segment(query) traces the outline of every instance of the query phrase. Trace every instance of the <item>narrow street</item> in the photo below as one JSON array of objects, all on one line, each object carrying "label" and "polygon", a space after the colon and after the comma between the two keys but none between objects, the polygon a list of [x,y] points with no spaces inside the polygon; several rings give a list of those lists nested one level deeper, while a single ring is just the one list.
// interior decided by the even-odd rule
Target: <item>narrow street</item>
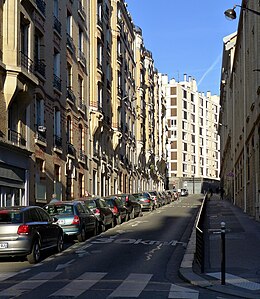
[{"label": "narrow street", "polygon": [[17,262],[17,272],[10,273],[10,269],[15,269],[15,262],[10,264],[10,268],[6,267],[6,263],[0,264],[1,275],[0,294],[1,298],[86,298],[201,298],[221,298],[214,295],[209,295],[208,291],[195,289],[178,277],[178,269],[182,259],[186,245],[190,235],[200,203],[200,198],[195,199],[188,196],[154,211],[145,213],[145,215],[122,224],[82,243],[76,243],[68,248],[61,254],[47,257],[43,262],[33,267],[24,262],[24,268],[22,269],[21,262]]}]

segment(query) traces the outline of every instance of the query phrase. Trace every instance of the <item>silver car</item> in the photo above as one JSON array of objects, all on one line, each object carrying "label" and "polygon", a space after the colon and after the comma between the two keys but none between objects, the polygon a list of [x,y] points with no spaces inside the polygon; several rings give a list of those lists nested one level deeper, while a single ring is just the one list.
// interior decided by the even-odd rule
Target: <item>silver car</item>
[{"label": "silver car", "polygon": [[29,206],[25,207],[19,206],[7,207],[0,208],[0,257],[6,257],[25,256],[31,264],[38,263],[41,259],[41,254],[43,250],[55,248],[57,252],[61,252],[63,249],[63,231],[59,226],[55,224],[53,219],[41,208],[37,206]]}]

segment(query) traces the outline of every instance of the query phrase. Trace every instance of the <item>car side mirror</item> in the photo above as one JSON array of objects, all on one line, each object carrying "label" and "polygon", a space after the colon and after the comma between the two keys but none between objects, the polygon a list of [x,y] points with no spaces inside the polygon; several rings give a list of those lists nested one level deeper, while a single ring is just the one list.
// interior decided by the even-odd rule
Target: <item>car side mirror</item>
[{"label": "car side mirror", "polygon": [[57,223],[58,222],[58,218],[54,216],[52,219],[53,223]]}]

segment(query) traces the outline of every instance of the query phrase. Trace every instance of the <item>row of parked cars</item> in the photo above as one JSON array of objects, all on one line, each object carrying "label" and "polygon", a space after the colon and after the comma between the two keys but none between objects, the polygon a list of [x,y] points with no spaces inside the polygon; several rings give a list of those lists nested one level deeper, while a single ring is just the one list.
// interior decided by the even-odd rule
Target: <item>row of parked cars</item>
[{"label": "row of parked cars", "polygon": [[178,192],[166,191],[161,192],[155,191],[150,191],[131,194],[121,194],[104,197],[88,197],[70,201],[58,201],[49,203],[43,207],[35,206],[20,206],[4,207],[0,208],[0,257],[11,256],[16,256],[27,257],[28,262],[34,264],[41,260],[43,251],[50,249],[55,249],[57,253],[63,251],[64,242],[64,238],[71,238],[76,239],[80,242],[84,242],[88,236],[92,236],[105,231],[106,229],[143,215],[143,211],[147,210],[150,211],[169,203],[174,200],[178,199]]}]

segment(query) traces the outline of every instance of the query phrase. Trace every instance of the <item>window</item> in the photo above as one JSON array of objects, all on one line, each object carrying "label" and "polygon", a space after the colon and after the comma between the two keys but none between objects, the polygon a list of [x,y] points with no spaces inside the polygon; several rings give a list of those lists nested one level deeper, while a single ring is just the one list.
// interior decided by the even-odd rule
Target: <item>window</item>
[{"label": "window", "polygon": [[44,100],[38,97],[36,97],[35,113],[36,115],[36,122],[37,130],[39,126],[44,126]]},{"label": "window", "polygon": [[99,40],[97,47],[97,53],[98,67],[102,67],[102,61],[103,51],[103,47],[100,41]]},{"label": "window", "polygon": [[72,144],[72,123],[71,118],[69,115],[67,118],[66,128],[67,142],[71,144]]},{"label": "window", "polygon": [[183,143],[183,150],[186,151],[187,151],[187,143]]},{"label": "window", "polygon": [[103,88],[101,82],[99,82],[98,85],[98,105],[99,109],[102,109],[103,107]]},{"label": "window", "polygon": [[84,89],[83,78],[80,76],[78,76],[78,89],[79,99],[82,100],[83,100],[83,87]]},{"label": "window", "polygon": [[81,173],[79,173],[79,185],[78,187],[79,191],[78,189],[79,195],[79,197],[83,197],[84,195],[84,175]]},{"label": "window", "polygon": [[187,120],[187,112],[185,111],[183,111],[183,119]]},{"label": "window", "polygon": [[59,109],[56,107],[55,106],[54,115],[54,135],[58,137],[61,137],[61,117]]},{"label": "window", "polygon": [[67,25],[66,23],[67,27],[66,30],[67,28],[67,34],[70,36],[72,36],[72,17],[70,13],[68,11],[67,14]]},{"label": "window", "polygon": [[59,79],[60,77],[60,54],[55,48],[54,53],[53,65],[54,69],[54,75],[58,77]]},{"label": "window", "polygon": [[183,101],[183,108],[186,109],[187,109],[187,101]]},{"label": "window", "polygon": [[26,20],[24,16],[22,16],[21,19],[20,29],[21,33],[21,50],[22,54],[26,55],[28,58],[29,52],[28,54],[29,37],[29,23],[27,19]]},{"label": "window", "polygon": [[60,17],[59,16],[59,0],[53,0],[53,13],[56,18]]},{"label": "window", "polygon": [[84,133],[83,128],[81,124],[80,123],[78,128],[79,134],[79,148],[82,150],[84,150]]},{"label": "window", "polygon": [[68,64],[67,62],[67,88],[71,89],[72,85],[72,67],[69,62]]},{"label": "window", "polygon": [[80,54],[83,53],[83,42],[84,38],[82,29],[79,27],[78,42],[78,47]]},{"label": "window", "polygon": [[183,98],[185,98],[186,100],[187,96],[187,91],[185,90],[183,90]]}]

